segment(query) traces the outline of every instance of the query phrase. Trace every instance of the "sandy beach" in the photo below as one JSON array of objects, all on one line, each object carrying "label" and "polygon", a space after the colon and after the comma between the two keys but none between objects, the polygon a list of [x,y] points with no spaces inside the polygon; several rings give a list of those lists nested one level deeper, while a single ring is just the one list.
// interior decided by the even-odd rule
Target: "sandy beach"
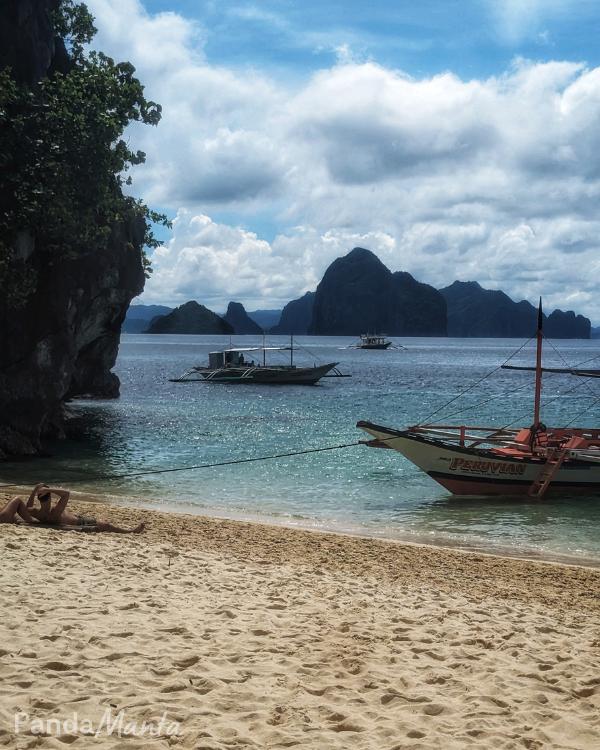
[{"label": "sandy beach", "polygon": [[201,750],[244,748],[504,748],[596,748],[600,746],[600,570],[588,568],[504,558],[444,549],[74,501],[74,509],[130,525],[146,520],[149,529],[141,536],[84,533],[1,525],[0,746],[11,748],[174,748]]}]

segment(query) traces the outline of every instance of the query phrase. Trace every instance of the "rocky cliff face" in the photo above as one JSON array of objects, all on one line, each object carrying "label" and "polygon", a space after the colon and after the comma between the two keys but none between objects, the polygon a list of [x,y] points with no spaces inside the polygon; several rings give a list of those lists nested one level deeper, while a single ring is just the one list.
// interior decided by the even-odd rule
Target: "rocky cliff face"
[{"label": "rocky cliff face", "polygon": [[0,454],[34,454],[40,450],[42,438],[63,435],[63,404],[65,399],[76,396],[111,398],[119,395],[119,380],[111,371],[116,361],[121,325],[131,299],[142,291],[144,283],[141,253],[144,226],[132,226],[115,229],[104,253],[80,257],[54,265],[33,245],[27,262],[38,271],[38,287],[24,307],[15,311],[0,304],[0,349],[2,353],[0,368]]},{"label": "rocky cliff face", "polygon": [[234,328],[222,318],[202,305],[194,301],[190,301],[174,309],[171,313],[153,319],[146,333],[155,334],[194,334],[198,335],[223,334],[234,334]]},{"label": "rocky cliff face", "polygon": [[[515,302],[503,292],[483,289],[477,282],[456,282],[441,290],[448,307],[448,335],[455,337],[502,337],[527,338],[533,335],[537,326],[537,309],[527,301]],[[565,312],[556,309],[549,317],[544,316],[544,334],[550,338],[590,338],[590,320],[571,311]]]},{"label": "rocky cliff face", "polygon": [[307,333],[311,324],[315,294],[314,292],[307,292],[300,298],[289,302],[283,309],[279,323],[270,330],[271,334],[302,335]]},{"label": "rocky cliff face", "polygon": [[58,8],[59,0],[4,0],[0,6],[0,69],[10,66],[14,78],[20,83],[31,85],[55,71],[66,72],[69,68],[69,60],[62,38],[55,36],[51,23],[51,14]]},{"label": "rocky cliff face", "polygon": [[249,317],[243,305],[237,302],[230,302],[226,313],[224,319],[233,329],[235,334],[244,335],[261,335],[264,331],[256,322]]},{"label": "rocky cliff face", "polygon": [[[15,241],[15,252],[37,276],[37,286],[24,305],[16,309],[10,308],[0,294],[0,456],[34,454],[40,450],[43,438],[63,435],[63,404],[66,398],[76,396],[115,397],[119,391],[119,381],[111,371],[116,359],[121,324],[131,300],[143,290],[144,280],[141,252],[145,223],[136,221],[127,226],[114,227],[103,253],[84,254],[70,260],[57,260],[38,244],[33,230],[24,227]],[[57,7],[57,0],[8,0],[0,5],[0,70],[10,65],[18,82],[31,84],[55,70],[67,70],[69,64],[64,45],[53,33],[49,15]]]},{"label": "rocky cliff face", "polygon": [[431,286],[418,282],[408,273],[393,273],[371,252],[363,248],[354,248],[351,252],[333,262],[327,270],[316,291],[312,321],[308,332],[317,335],[356,335],[366,332],[384,332],[390,335],[403,336],[442,336],[446,334],[446,303],[440,293]]},{"label": "rocky cliff face", "polygon": [[544,329],[546,334],[549,338],[566,339],[589,339],[591,336],[591,323],[589,319],[581,315],[577,315],[572,311],[564,311],[556,309],[547,318]]}]

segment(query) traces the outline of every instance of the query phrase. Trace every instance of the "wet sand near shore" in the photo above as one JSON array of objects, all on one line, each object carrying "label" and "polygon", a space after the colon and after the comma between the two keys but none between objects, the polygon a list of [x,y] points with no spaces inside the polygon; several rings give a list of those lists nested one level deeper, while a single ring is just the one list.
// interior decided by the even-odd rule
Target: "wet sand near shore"
[{"label": "wet sand near shore", "polygon": [[[63,726],[40,737],[33,720],[88,718],[92,732],[108,710],[137,725],[138,736],[120,737],[102,730],[92,741],[97,748],[361,748],[394,749],[414,747],[593,748],[600,746],[600,571],[592,568],[530,561],[416,545],[85,502],[73,499],[73,510],[134,527],[142,519],[149,525],[143,536],[72,532],[0,525],[2,617],[0,621],[0,747],[90,747],[89,732]],[[163,723],[157,736],[139,736],[143,720],[151,723],[165,713],[181,734]]]}]

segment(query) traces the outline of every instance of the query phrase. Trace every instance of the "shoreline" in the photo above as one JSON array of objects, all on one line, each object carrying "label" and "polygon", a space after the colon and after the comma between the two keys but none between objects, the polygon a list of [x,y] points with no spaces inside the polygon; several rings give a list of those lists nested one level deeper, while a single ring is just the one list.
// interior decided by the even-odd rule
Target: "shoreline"
[{"label": "shoreline", "polygon": [[[428,536],[415,534],[384,535],[374,532],[370,534],[364,525],[353,528],[342,527],[334,523],[308,524],[308,518],[295,521],[267,514],[222,512],[217,508],[203,507],[196,512],[194,504],[178,503],[159,506],[159,501],[151,499],[145,501],[141,497],[111,494],[104,492],[71,491],[72,502],[82,502],[147,511],[146,512],[205,519],[246,523],[313,533],[329,534],[403,545],[412,545],[493,557],[596,569],[600,569],[600,556],[596,557],[549,551],[539,551],[529,548],[487,546],[476,543],[461,543],[441,534],[439,539],[432,539]],[[0,488],[0,497],[16,494],[24,494],[30,490],[30,486],[16,485],[11,488],[10,493]]]},{"label": "shoreline", "polygon": [[[236,551],[243,557],[253,558],[247,549],[248,541],[258,557],[266,539],[268,547],[273,542],[281,549],[325,547],[335,555],[346,546],[364,557],[365,565],[381,576],[399,578],[400,574],[395,568],[396,563],[408,561],[411,575],[415,574],[419,559],[424,559],[435,571],[436,585],[446,586],[445,571],[455,566],[471,576],[475,569],[484,569],[487,579],[504,578],[511,588],[514,583],[511,576],[522,577],[525,570],[529,580],[525,581],[527,593],[535,584],[534,577],[539,576],[541,586],[546,586],[554,571],[561,571],[567,579],[578,574],[595,582],[582,596],[600,610],[600,565],[583,563],[578,560],[570,561],[526,557],[417,541],[386,538],[313,528],[304,528],[252,519],[239,519],[181,512],[125,503],[116,503],[102,495],[73,492],[68,507],[74,511],[134,526],[142,520],[146,523],[145,537],[152,541],[167,527],[178,545],[187,546],[188,536],[198,533],[217,549],[223,536],[235,540],[238,535],[241,541],[228,546],[226,552]],[[173,529],[184,529],[183,535]]]}]

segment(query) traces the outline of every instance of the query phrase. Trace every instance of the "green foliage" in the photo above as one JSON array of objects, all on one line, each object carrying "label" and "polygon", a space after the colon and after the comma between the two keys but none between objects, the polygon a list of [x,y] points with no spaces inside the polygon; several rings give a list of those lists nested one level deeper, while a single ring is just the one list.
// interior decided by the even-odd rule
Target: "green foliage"
[{"label": "green foliage", "polygon": [[[49,259],[76,257],[84,253],[104,250],[114,224],[142,217],[146,224],[145,243],[149,248],[159,245],[152,232],[150,221],[170,226],[165,216],[152,212],[142,201],[123,195],[122,186],[130,181],[126,174],[129,167],[145,162],[145,153],[132,150],[121,135],[132,121],[156,126],[161,116],[161,106],[145,99],[143,86],[134,75],[136,69],[129,63],[117,63],[103,53],[85,50],[95,32],[87,7],[72,0],[63,0],[53,19],[56,29],[66,42],[72,63],[68,74],[57,73],[41,81],[32,89],[16,84],[7,69],[0,73],[0,286],[14,304],[22,302],[35,286],[35,272],[16,257],[15,244],[20,233],[27,231]],[[145,271],[149,273],[149,260],[144,258]]]},{"label": "green foliage", "polygon": [[56,34],[63,39],[74,63],[78,64],[84,57],[84,46],[90,43],[97,30],[93,24],[93,18],[85,4],[76,2],[72,0],[62,0],[57,10],[51,18]]}]

